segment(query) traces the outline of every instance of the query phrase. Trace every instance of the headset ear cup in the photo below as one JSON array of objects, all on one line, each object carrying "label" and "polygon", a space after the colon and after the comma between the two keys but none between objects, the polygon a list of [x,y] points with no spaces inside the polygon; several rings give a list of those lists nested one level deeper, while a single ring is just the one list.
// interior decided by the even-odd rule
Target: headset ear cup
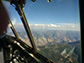
[{"label": "headset ear cup", "polygon": [[0,6],[0,34],[1,36],[4,32],[5,31],[6,31],[8,24],[9,17],[4,6],[3,5],[2,3]]}]

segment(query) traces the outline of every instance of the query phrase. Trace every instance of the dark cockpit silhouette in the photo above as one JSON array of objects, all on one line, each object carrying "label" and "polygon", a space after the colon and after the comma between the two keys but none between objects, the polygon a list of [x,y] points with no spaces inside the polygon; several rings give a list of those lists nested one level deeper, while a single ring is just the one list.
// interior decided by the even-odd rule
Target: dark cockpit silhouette
[{"label": "dark cockpit silhouette", "polygon": [[[16,32],[15,28],[13,26],[12,22],[11,22],[7,12],[2,2],[2,0],[0,0],[0,49],[3,51],[4,63],[53,63],[53,62],[45,57],[39,53],[38,52],[33,39],[30,29],[25,16],[23,9],[24,5],[26,0],[9,0],[11,1],[7,0],[5,1],[9,1],[11,5],[12,5],[12,4],[16,6],[15,9],[18,13],[21,19],[24,26],[26,32],[30,40],[32,47],[29,46],[21,40]],[[15,37],[7,35],[6,32],[6,30],[8,26],[8,24],[12,25],[10,27],[15,36]],[[30,1],[34,2],[37,0],[32,0]],[[47,1],[49,2],[52,0]]]},{"label": "dark cockpit silhouette", "polygon": [[0,1],[0,35],[2,35],[7,28],[8,24],[8,22],[9,18],[6,10],[2,2],[1,1],[1,0]]}]

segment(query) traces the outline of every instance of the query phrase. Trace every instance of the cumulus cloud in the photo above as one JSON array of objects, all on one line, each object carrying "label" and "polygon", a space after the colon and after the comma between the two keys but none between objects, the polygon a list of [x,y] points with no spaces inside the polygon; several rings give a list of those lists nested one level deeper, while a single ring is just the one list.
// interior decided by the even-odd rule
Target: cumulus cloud
[{"label": "cumulus cloud", "polygon": [[[17,24],[16,23],[16,19],[14,18],[15,19],[11,20],[13,25]],[[11,27],[11,24],[7,25],[10,27]]]},{"label": "cumulus cloud", "polygon": [[30,24],[31,29],[46,29],[59,30],[69,30],[78,31],[79,29],[79,24],[67,23],[58,23],[54,24]]},{"label": "cumulus cloud", "polygon": [[28,24],[31,26],[36,26],[36,27],[40,26],[45,27],[43,26],[52,27],[69,27],[76,28],[74,27],[79,26],[79,24],[75,24],[71,23],[72,24],[68,23],[58,23],[54,24]]},{"label": "cumulus cloud", "polygon": [[62,27],[70,27],[74,28],[78,26],[79,26],[79,24],[69,23],[56,23],[56,25],[60,25]]},{"label": "cumulus cloud", "polygon": [[12,21],[12,24],[15,25],[16,23],[16,21],[15,17]]},{"label": "cumulus cloud", "polygon": [[[33,29],[38,29],[51,30],[66,30],[79,31],[79,24],[67,23],[58,23],[54,24],[29,24],[30,28]],[[16,27],[14,28],[21,28],[19,29],[23,28],[23,25],[21,23],[17,23],[13,25]]]},{"label": "cumulus cloud", "polygon": [[28,24],[31,26],[47,26],[44,24]]}]

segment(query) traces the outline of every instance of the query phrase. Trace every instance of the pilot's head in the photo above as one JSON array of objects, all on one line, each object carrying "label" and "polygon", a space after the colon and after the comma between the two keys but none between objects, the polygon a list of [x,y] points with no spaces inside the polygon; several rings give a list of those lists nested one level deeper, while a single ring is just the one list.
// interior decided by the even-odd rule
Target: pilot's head
[{"label": "pilot's head", "polygon": [[0,34],[1,36],[4,32],[5,31],[6,31],[8,24],[8,22],[9,18],[6,10],[1,2],[1,0],[0,1]]}]

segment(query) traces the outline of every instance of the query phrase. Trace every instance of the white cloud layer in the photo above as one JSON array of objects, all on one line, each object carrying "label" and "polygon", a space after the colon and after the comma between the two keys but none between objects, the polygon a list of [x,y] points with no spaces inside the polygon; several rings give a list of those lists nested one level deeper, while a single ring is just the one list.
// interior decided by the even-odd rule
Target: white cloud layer
[{"label": "white cloud layer", "polygon": [[16,23],[16,21],[15,17],[12,21],[12,24],[15,25]]},{"label": "white cloud layer", "polygon": [[[30,28],[33,29],[38,29],[51,30],[66,30],[79,31],[79,27],[80,29],[79,24],[67,23],[57,23],[55,24],[29,24]],[[23,25],[21,23],[18,23],[14,24],[15,29],[16,28],[21,28],[19,29],[23,28]]]}]

